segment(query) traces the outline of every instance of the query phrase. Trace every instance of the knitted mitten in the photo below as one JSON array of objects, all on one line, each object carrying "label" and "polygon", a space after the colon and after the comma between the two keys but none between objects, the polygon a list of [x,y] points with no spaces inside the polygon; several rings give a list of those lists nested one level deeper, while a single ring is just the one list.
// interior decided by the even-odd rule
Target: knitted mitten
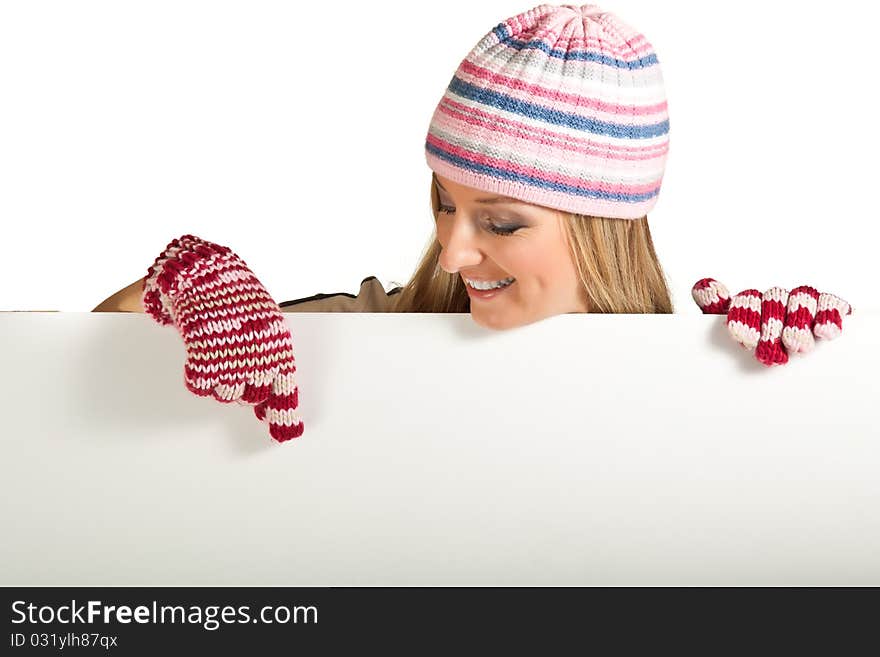
[{"label": "knitted mitten", "polygon": [[174,324],[183,339],[187,354],[184,370],[184,381],[187,389],[199,396],[212,396],[220,402],[253,405],[256,418],[268,422],[270,435],[279,443],[301,436],[305,427],[298,412],[298,390],[295,378],[296,369],[291,335],[279,307],[243,260],[226,247],[206,241],[192,235],[184,235],[170,243],[149,269],[144,283],[143,308],[161,325]]},{"label": "knitted mitten", "polygon": [[712,278],[702,278],[692,287],[692,297],[704,314],[726,314],[728,330],[733,338],[746,349],[754,350],[756,358],[766,366],[788,363],[788,351],[806,353],[816,345],[813,336],[831,340],[842,333],[842,317],[852,314],[852,308],[846,301],[832,294],[821,293],[811,286],[799,286],[788,292],[785,288],[773,287],[762,293],[755,289],[744,290],[732,298],[724,285]]}]

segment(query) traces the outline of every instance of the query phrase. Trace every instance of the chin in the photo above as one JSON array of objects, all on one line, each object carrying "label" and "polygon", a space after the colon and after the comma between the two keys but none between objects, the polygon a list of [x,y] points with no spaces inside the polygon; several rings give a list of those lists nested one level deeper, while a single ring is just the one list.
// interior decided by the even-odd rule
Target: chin
[{"label": "chin", "polygon": [[488,316],[471,311],[471,316],[474,322],[480,326],[492,330],[500,331],[520,327],[531,322],[524,320],[520,321],[494,317],[490,315]]},{"label": "chin", "polygon": [[507,326],[499,323],[498,321],[486,317],[480,313],[475,313],[471,309],[471,317],[474,322],[481,327],[493,330],[504,330]]},{"label": "chin", "polygon": [[511,318],[497,317],[490,314],[486,315],[479,313],[475,313],[471,309],[471,317],[476,324],[488,329],[499,331],[517,328],[529,325],[553,317],[556,313],[551,313],[530,317],[526,316],[522,316]]}]

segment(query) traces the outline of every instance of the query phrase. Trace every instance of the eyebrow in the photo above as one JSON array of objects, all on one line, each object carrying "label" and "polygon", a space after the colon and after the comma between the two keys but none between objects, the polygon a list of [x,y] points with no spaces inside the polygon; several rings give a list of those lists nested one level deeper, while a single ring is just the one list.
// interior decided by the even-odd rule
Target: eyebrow
[{"label": "eyebrow", "polygon": [[[525,205],[525,203],[516,199],[507,197],[495,196],[497,197],[492,197],[480,199],[475,199],[475,203],[485,204],[489,205],[494,204],[506,203],[511,204],[521,204]],[[448,193],[448,192],[436,178],[435,179],[436,183],[440,189]]]}]

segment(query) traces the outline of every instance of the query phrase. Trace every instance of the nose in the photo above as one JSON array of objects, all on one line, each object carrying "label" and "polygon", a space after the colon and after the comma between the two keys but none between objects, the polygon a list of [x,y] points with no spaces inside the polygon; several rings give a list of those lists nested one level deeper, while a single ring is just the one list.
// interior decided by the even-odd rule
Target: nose
[{"label": "nose", "polygon": [[438,258],[438,263],[446,273],[454,274],[464,268],[469,268],[479,264],[484,257],[477,244],[477,229],[468,217],[459,212],[452,216],[439,214],[437,224],[437,236],[441,246],[441,252]]}]

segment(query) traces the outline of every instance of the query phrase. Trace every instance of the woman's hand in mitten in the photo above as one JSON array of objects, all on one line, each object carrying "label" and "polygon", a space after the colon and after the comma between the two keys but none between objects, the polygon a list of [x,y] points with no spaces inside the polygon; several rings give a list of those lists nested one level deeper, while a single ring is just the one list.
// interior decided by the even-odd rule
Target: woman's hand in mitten
[{"label": "woman's hand in mitten", "polygon": [[279,307],[243,260],[228,248],[191,235],[186,235],[172,241],[149,269],[144,283],[143,304],[145,311],[162,325],[174,324],[186,345],[187,359],[183,370],[186,388],[198,396],[212,396],[220,402],[253,405],[256,418],[268,422],[270,435],[279,443],[302,435],[304,427],[298,412],[298,390],[295,378],[296,369],[291,335]]},{"label": "woman's hand in mitten", "polygon": [[773,287],[762,293],[755,289],[747,289],[732,297],[724,285],[712,278],[699,279],[692,289],[692,296],[704,314],[727,314],[727,329],[733,338],[746,349],[753,350],[756,358],[767,366],[788,363],[788,351],[806,353],[815,347],[814,337],[833,339],[842,333],[842,317],[852,313],[852,308],[845,300],[832,294],[821,293],[811,286],[798,286],[790,292],[780,287]]}]

